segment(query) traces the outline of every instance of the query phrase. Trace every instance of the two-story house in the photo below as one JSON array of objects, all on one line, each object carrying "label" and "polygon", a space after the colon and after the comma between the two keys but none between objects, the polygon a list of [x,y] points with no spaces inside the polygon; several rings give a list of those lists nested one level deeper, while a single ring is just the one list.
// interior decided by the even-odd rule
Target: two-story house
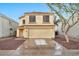
[{"label": "two-story house", "polygon": [[24,15],[20,17],[20,20],[19,25],[17,29],[17,37],[30,38],[28,39],[33,38],[39,38],[37,39],[42,38],[51,38],[49,39],[54,38],[55,38],[55,27],[54,23],[55,15],[48,12],[28,12],[30,13],[25,13]]}]

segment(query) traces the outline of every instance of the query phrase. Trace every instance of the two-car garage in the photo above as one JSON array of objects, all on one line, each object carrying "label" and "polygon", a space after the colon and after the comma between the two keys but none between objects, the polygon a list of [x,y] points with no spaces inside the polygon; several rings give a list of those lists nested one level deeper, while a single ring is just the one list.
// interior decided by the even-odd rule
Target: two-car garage
[{"label": "two-car garage", "polygon": [[35,28],[37,29],[29,29],[29,36],[28,34],[29,38],[53,38],[54,37],[54,33],[52,29],[39,29]]}]

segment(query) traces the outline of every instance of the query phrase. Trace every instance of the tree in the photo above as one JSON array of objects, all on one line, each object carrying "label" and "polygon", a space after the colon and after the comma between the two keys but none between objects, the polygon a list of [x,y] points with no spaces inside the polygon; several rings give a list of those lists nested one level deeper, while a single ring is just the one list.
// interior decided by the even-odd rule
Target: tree
[{"label": "tree", "polygon": [[76,24],[78,23],[79,19],[75,20],[76,19],[73,19],[75,14],[78,13],[79,7],[79,3],[65,3],[67,4],[61,3],[49,3],[46,5],[50,8],[51,12],[51,13],[55,13],[56,15],[56,17],[57,15],[62,24],[61,29],[66,39],[66,42],[69,42],[69,39],[67,34],[70,29]]}]

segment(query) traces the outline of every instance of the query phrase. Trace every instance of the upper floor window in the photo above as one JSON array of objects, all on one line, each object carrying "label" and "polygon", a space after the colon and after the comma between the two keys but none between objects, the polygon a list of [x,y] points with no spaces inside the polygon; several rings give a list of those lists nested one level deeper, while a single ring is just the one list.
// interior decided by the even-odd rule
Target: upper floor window
[{"label": "upper floor window", "polygon": [[29,22],[36,22],[36,20],[35,16],[29,16]]},{"label": "upper floor window", "polygon": [[44,17],[43,15],[43,22],[49,22],[49,15],[45,15]]},{"label": "upper floor window", "polygon": [[25,24],[25,20],[22,20],[22,23]]}]

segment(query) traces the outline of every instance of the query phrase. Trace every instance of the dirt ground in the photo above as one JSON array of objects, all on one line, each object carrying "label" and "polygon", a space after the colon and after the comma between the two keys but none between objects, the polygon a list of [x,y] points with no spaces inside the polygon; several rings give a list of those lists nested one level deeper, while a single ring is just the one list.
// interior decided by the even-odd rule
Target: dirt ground
[{"label": "dirt ground", "polygon": [[0,50],[15,50],[26,40],[17,40],[13,39],[10,39],[6,40],[0,41]]},{"label": "dirt ground", "polygon": [[79,48],[79,41],[75,41],[75,38],[73,38],[69,37],[69,42],[66,42],[66,40],[64,36],[60,35],[58,35],[57,37],[56,35],[55,41],[62,45],[63,46],[68,49],[73,49],[74,51],[74,49],[78,50]]}]

